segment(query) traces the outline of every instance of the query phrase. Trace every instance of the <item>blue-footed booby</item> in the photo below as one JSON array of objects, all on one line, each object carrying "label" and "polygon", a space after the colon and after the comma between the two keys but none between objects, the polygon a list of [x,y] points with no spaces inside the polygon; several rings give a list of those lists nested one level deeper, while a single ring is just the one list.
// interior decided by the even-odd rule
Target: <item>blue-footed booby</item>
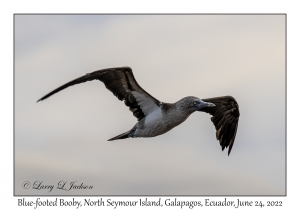
[{"label": "blue-footed booby", "polygon": [[137,82],[130,67],[119,67],[117,68],[108,68],[92,72],[69,82],[59,87],[38,100],[37,102],[41,101],[62,90],[70,86],[88,81],[97,80],[102,81],[105,85],[119,100],[124,101],[138,121],[130,130],[115,137],[108,140],[110,141],[128,138],[147,137],[154,137],[166,133],[183,122],[195,111],[199,111],[208,113],[212,115],[211,119],[216,129],[216,137],[220,144],[223,150],[229,146],[228,155],[230,154],[236,135],[240,113],[239,112],[239,107],[235,99],[231,96],[225,96],[212,98],[202,99],[192,96],[185,97],[174,103],[165,103],[158,100],[145,91]]}]

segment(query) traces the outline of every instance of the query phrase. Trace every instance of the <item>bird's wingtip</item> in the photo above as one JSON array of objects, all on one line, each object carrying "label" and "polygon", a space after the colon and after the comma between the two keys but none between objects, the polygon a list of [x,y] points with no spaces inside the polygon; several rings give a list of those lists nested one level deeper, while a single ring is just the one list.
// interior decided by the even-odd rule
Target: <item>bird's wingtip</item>
[{"label": "bird's wingtip", "polygon": [[228,150],[228,157],[230,155],[232,147],[231,146]]},{"label": "bird's wingtip", "polygon": [[37,103],[44,100],[46,98],[43,97],[38,100],[35,102]]}]

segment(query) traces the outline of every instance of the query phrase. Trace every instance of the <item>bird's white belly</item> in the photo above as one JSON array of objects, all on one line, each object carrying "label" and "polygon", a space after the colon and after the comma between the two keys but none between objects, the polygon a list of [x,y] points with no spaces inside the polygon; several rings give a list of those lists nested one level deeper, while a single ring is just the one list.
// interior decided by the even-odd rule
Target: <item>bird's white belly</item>
[{"label": "bird's white belly", "polygon": [[134,134],[134,137],[151,137],[159,135],[165,132],[162,131],[164,130],[162,122],[162,114],[160,109],[158,109],[153,112],[145,117],[144,121],[141,121],[137,124],[137,128]]},{"label": "bird's white belly", "polygon": [[134,137],[152,137],[157,136],[163,134],[167,132],[185,120],[185,119],[172,121],[168,120],[164,117],[163,116],[160,109],[157,109],[157,110],[151,113],[150,115],[146,116],[144,121],[137,124],[137,128],[134,134]]}]

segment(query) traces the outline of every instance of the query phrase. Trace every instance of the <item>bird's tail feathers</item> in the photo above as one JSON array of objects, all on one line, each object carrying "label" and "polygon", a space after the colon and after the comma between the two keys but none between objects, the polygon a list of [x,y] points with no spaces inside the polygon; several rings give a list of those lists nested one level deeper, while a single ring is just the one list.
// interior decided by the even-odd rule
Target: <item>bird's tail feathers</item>
[{"label": "bird's tail feathers", "polygon": [[106,141],[110,141],[123,139],[127,138],[132,137],[131,134],[132,134],[132,130],[130,130],[126,132],[112,138]]}]

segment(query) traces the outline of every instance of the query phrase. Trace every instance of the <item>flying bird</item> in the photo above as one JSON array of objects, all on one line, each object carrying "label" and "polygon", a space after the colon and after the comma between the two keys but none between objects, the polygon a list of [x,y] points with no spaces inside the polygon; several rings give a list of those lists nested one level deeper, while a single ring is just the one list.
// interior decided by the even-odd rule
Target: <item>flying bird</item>
[{"label": "flying bird", "polygon": [[190,115],[196,111],[206,112],[212,115],[211,120],[216,128],[216,137],[220,144],[223,150],[229,147],[228,154],[229,155],[233,146],[237,130],[240,113],[239,112],[239,107],[235,99],[231,96],[225,96],[212,98],[202,99],[192,96],[185,97],[174,103],[165,103],[158,100],[145,91],[137,82],[130,67],[118,67],[116,68],[108,68],[92,72],[69,82],[59,87],[41,98],[37,102],[41,101],[62,90],[70,86],[89,81],[96,80],[102,81],[109,90],[120,100],[125,102],[125,104],[137,119],[138,121],[130,130],[108,140],[110,141],[128,138],[147,137],[154,137],[166,133],[186,120]]}]

